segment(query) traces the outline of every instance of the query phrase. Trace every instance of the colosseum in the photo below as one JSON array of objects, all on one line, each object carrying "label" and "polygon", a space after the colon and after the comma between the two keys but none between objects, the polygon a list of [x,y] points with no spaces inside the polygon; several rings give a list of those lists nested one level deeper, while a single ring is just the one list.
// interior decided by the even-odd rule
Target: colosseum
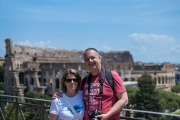
[{"label": "colosseum", "polygon": [[[42,93],[47,95],[51,95],[57,91],[60,91],[60,81],[63,73],[66,69],[71,68],[77,69],[79,73],[83,76],[89,72],[85,65],[82,57],[83,51],[58,50],[46,48],[42,48],[26,46],[16,45],[14,46],[11,39],[5,39],[6,46],[5,63],[5,87],[4,85],[5,90],[5,94],[19,96],[24,96],[25,92],[32,91]],[[102,64],[104,68],[106,68],[117,71],[121,76],[124,82],[124,83],[129,82],[136,82],[139,77],[145,72],[151,75],[156,81],[156,87],[164,89],[168,89],[175,85],[175,75],[174,66],[169,63],[164,63],[160,65],[147,64],[142,66],[143,65],[135,65],[132,56],[129,51],[119,51],[103,52],[99,51],[102,58]]]}]

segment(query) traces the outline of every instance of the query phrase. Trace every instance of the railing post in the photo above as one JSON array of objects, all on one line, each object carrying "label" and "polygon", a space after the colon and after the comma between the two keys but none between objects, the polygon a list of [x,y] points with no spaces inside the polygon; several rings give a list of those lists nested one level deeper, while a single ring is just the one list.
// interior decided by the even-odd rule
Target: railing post
[{"label": "railing post", "polygon": [[41,101],[40,100],[41,106],[41,120],[45,120],[44,119],[43,115],[44,117],[44,112],[43,108],[44,110],[43,106],[43,102]]},{"label": "railing post", "polygon": [[166,115],[166,120],[171,120],[171,116]]},{"label": "railing post", "polygon": [[16,120],[18,120],[18,98],[16,98],[16,102],[15,105],[16,103],[16,107],[15,116]]},{"label": "railing post", "polygon": [[0,112],[2,120],[5,120],[4,115],[3,117],[3,113],[0,106]]}]

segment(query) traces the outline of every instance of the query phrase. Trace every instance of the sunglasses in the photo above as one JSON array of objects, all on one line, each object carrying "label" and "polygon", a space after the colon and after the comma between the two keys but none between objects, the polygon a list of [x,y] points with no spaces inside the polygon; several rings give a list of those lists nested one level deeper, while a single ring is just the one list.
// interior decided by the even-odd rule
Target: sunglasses
[{"label": "sunglasses", "polygon": [[76,78],[72,78],[74,79],[66,79],[65,81],[69,83],[73,80],[73,82],[78,82],[78,79]]}]

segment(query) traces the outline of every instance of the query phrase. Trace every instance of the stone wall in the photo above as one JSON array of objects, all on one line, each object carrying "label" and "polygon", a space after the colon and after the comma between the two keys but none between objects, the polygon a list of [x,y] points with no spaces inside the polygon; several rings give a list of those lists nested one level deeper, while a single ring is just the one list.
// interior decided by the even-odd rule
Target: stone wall
[{"label": "stone wall", "polygon": [[[43,48],[15,45],[14,47],[11,39],[5,39],[6,44],[5,67],[5,94],[23,96],[26,92],[30,91],[43,93],[49,95],[51,95],[57,91],[61,91],[60,85],[60,81],[63,73],[66,69],[73,68],[77,70],[83,76],[89,72],[86,67],[83,60],[83,51],[69,50],[62,50]],[[102,58],[102,67],[117,71],[121,76],[124,81],[136,81],[142,75],[145,70],[140,69],[138,70],[134,70],[134,63],[132,55],[127,51],[119,51],[103,52],[99,51]],[[164,86],[169,87],[174,85],[174,81],[173,72],[171,64],[164,64],[164,66],[160,66],[158,71],[149,70],[149,72],[152,76],[152,77],[157,79],[157,87]],[[156,76],[154,73],[156,72]]]}]

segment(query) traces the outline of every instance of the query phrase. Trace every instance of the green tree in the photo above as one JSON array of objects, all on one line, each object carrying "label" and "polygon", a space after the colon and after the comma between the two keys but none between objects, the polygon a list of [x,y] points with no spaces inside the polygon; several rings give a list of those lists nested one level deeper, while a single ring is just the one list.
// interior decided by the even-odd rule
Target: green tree
[{"label": "green tree", "polygon": [[[24,115],[26,119],[32,119],[33,117],[36,113],[40,107],[35,106],[33,107],[34,106],[28,107],[24,105],[22,107],[23,112],[24,110]],[[44,94],[33,92],[29,92],[25,94],[25,97],[32,98],[42,99],[47,100],[51,100],[51,97],[48,96]],[[43,102],[35,100],[28,100],[27,98],[26,103],[27,103],[39,105],[43,105],[50,106],[51,103],[49,102]],[[36,120],[40,120],[40,114],[39,114],[36,119]]]},{"label": "green tree", "polygon": [[180,85],[176,85],[172,87],[171,90],[171,91],[176,93],[180,93]]},{"label": "green tree", "polygon": [[[25,97],[27,97],[31,99],[25,99],[25,102],[26,104],[22,104],[19,106],[21,109],[23,113],[25,118],[27,119],[25,120],[31,120],[37,112],[39,109],[40,107],[41,109],[41,105],[44,105],[48,107],[50,104],[50,102],[43,102],[40,100],[36,100],[30,98],[33,98],[40,99],[49,100],[52,98],[50,97],[49,97],[43,94],[39,93],[31,92],[27,92],[29,93],[25,94]],[[15,103],[9,103],[7,106],[6,110],[5,111],[5,115],[6,119],[8,117],[10,117],[10,120],[14,120],[16,114],[16,110],[15,108],[11,115],[9,116],[8,116],[14,104]],[[23,120],[21,115],[19,111],[18,112],[18,120]],[[39,115],[36,118],[36,120],[40,120],[41,114],[37,114]],[[43,120],[47,120],[47,117],[43,117],[46,118]],[[32,104],[30,105],[26,105],[28,104]],[[45,110],[44,112],[46,112]],[[36,105],[33,105],[34,104]]]},{"label": "green tree", "polygon": [[[0,107],[4,115],[5,109],[4,111],[5,105],[5,103],[1,101],[0,102]],[[2,96],[0,96],[0,101],[2,98]],[[1,95],[1,91],[0,93]]]},{"label": "green tree", "polygon": [[[15,118],[16,114],[15,108],[11,114],[9,114],[12,109],[14,105],[14,103],[8,103],[7,108],[5,110],[5,119],[9,118],[9,120],[15,120],[16,116]],[[20,113],[18,111],[18,120],[22,120]]]},{"label": "green tree", "polygon": [[[163,111],[163,107],[160,100],[160,95],[159,95],[157,90],[155,89],[156,85],[155,80],[152,79],[151,76],[145,73],[146,74],[144,74],[138,79],[138,83],[139,91],[138,90],[135,96],[134,109],[140,110],[151,111],[157,112],[161,112]],[[160,120],[160,116],[151,114],[148,114],[144,115],[140,113],[138,113],[134,115],[136,116],[134,117],[145,117],[149,120]]]},{"label": "green tree", "polygon": [[165,91],[166,90],[157,89],[159,94],[160,94],[161,98],[160,98],[162,102],[161,102],[164,107],[166,111],[170,112],[174,112],[178,109],[180,108],[180,99],[179,95],[176,94],[176,93]]},{"label": "green tree", "polygon": [[[139,88],[135,87],[126,86],[126,88],[128,96],[128,103],[126,107],[128,109],[132,109],[132,105],[136,103],[133,102],[135,101],[135,97],[136,93],[138,90],[138,89]],[[126,116],[130,117],[131,113],[130,115],[130,111],[126,111],[125,116]]]},{"label": "green tree", "polygon": [[0,90],[4,90],[4,83],[2,82],[0,82]]}]

